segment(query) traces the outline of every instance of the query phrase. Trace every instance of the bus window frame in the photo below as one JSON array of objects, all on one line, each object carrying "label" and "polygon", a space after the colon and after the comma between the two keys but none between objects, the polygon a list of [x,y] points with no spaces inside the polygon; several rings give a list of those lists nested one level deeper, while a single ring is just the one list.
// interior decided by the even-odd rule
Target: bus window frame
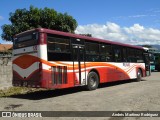
[{"label": "bus window frame", "polygon": [[[47,60],[50,61],[72,61],[72,54],[71,45],[71,41],[70,37],[63,36],[59,35],[51,34],[47,34],[47,39],[46,37],[47,43]],[[60,51],[56,50],[58,51],[53,50],[49,50],[48,38],[52,38],[61,39],[66,38],[64,39],[68,40],[68,51],[64,51],[58,50]],[[59,42],[55,42],[52,44],[57,43],[61,43]]]},{"label": "bus window frame", "polygon": [[[101,61],[100,56],[100,46],[99,42],[97,42],[85,40],[85,61],[88,62],[100,62]],[[88,47],[87,49],[88,45],[90,49],[90,48],[94,49],[96,48],[92,48],[94,46],[90,47],[92,46],[90,46],[89,45],[91,44],[94,45],[93,44],[97,45],[98,49],[96,51],[92,50],[94,51],[88,50],[87,51]],[[87,52],[88,51],[90,52]]]},{"label": "bus window frame", "polygon": [[[26,47],[35,46],[33,45],[38,45],[39,40],[40,36],[39,32],[31,32],[33,33],[29,33],[21,35],[15,37],[13,41],[13,47],[14,49],[18,49]],[[26,39],[28,35],[31,35],[31,38],[29,39],[22,40],[18,41],[18,40],[26,37]],[[16,47],[20,44],[22,44],[22,46],[20,47]],[[26,45],[26,43],[31,43],[33,44]]]}]

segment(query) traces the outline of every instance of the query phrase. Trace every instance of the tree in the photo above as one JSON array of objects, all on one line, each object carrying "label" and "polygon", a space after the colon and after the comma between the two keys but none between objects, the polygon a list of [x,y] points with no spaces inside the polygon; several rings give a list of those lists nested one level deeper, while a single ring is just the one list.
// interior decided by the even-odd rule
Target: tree
[{"label": "tree", "polygon": [[14,40],[13,39],[13,36],[18,33],[35,28],[45,28],[57,30],[61,31],[74,33],[75,30],[77,26],[77,21],[71,16],[66,13],[62,14],[63,13],[59,13],[53,9],[48,8],[46,7],[43,9],[36,8],[32,6],[31,5],[29,10],[25,9],[27,8],[21,9],[17,9],[14,13],[10,13],[10,15],[9,19],[11,22],[11,24],[5,24],[0,28],[2,28],[2,32],[1,36],[3,40],[10,41]]},{"label": "tree", "polygon": [[92,34],[86,33],[88,34],[78,34],[84,36],[92,37]]}]

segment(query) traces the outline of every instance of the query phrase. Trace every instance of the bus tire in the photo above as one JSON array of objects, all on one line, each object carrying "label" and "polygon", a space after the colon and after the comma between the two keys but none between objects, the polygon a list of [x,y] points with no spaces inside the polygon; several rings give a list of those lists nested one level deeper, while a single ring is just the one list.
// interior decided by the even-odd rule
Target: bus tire
[{"label": "bus tire", "polygon": [[140,69],[138,69],[137,74],[136,82],[137,81],[138,82],[142,80],[142,73]]},{"label": "bus tire", "polygon": [[87,87],[86,85],[87,90],[91,90],[89,91],[97,89],[99,84],[99,77],[96,72],[91,72],[88,74],[87,81]]}]

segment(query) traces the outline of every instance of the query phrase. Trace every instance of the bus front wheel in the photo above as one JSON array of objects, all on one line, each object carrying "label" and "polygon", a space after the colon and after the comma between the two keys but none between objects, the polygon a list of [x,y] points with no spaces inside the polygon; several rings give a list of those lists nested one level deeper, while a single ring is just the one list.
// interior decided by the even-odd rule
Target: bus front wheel
[{"label": "bus front wheel", "polygon": [[96,72],[91,72],[88,74],[87,81],[87,87],[86,85],[87,89],[88,90],[94,90],[98,88],[99,80],[99,78]]},{"label": "bus front wheel", "polygon": [[136,80],[137,82],[141,81],[142,77],[142,73],[140,69],[139,68],[137,72],[137,76]]}]

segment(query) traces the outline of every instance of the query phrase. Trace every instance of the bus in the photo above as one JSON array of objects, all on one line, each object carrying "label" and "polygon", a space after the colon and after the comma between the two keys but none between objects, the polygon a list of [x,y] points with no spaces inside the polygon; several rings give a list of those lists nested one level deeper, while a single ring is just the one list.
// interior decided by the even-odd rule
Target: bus
[{"label": "bus", "polygon": [[20,33],[15,35],[13,45],[13,78],[12,82],[13,86],[19,86],[39,88],[54,89],[59,89],[72,87],[79,86],[85,86],[89,90],[93,90],[97,89],[98,85],[101,83],[111,82],[116,81],[133,79],[137,81],[140,81],[142,77],[150,76],[149,53],[143,47],[126,44],[85,36],[64,32],[42,28],[36,28],[31,30]]},{"label": "bus", "polygon": [[150,67],[151,71],[160,71],[160,53],[157,48],[148,48],[149,55],[150,61]]},{"label": "bus", "polygon": [[149,51],[150,64],[150,69],[151,71],[155,71],[155,58],[154,53],[150,53]]},{"label": "bus", "polygon": [[157,51],[157,52],[152,53],[154,57],[154,61],[155,71],[160,71],[160,52]]}]

